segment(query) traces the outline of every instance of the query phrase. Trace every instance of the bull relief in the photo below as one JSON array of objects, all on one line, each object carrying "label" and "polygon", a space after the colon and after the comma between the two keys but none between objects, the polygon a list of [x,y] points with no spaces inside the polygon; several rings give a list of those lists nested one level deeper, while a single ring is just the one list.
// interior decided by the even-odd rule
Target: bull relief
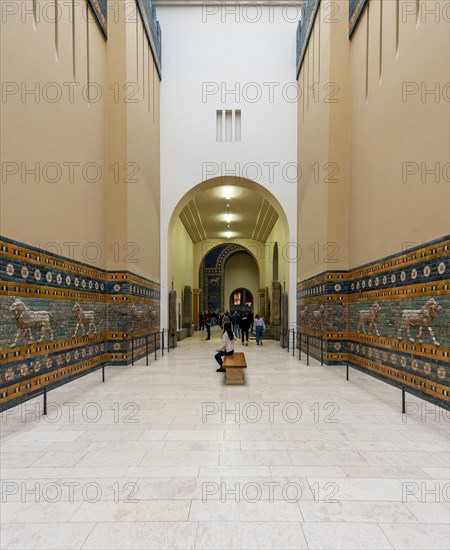
[{"label": "bull relief", "polygon": [[[380,334],[377,325],[377,321],[381,313],[381,308],[376,301],[369,310],[360,310],[358,314],[358,326],[357,331],[360,333],[367,334],[371,335],[373,333],[380,337]],[[367,325],[369,332],[366,331]]]}]

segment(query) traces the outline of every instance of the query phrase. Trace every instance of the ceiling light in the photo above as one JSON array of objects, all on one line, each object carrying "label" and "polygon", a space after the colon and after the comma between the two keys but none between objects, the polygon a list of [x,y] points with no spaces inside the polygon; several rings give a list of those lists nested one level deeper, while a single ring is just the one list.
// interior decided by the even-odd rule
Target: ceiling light
[{"label": "ceiling light", "polygon": [[227,186],[224,190],[224,195],[227,200],[230,200],[232,197],[232,191],[231,187]]},{"label": "ceiling light", "polygon": [[229,239],[231,238],[231,233],[232,232],[228,231],[226,233],[226,238]]},{"label": "ceiling light", "polygon": [[232,221],[232,215],[230,213],[226,213],[228,214],[225,214],[225,220],[228,224],[229,223]]}]

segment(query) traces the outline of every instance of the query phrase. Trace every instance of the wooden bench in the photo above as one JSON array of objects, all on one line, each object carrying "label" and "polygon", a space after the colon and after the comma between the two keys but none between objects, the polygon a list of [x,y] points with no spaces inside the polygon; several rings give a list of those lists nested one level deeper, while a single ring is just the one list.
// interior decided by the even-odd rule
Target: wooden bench
[{"label": "wooden bench", "polygon": [[225,384],[230,385],[244,385],[244,370],[247,366],[244,353],[240,352],[236,353],[236,352],[232,355],[224,356],[223,361],[223,366],[226,370],[225,379]]}]

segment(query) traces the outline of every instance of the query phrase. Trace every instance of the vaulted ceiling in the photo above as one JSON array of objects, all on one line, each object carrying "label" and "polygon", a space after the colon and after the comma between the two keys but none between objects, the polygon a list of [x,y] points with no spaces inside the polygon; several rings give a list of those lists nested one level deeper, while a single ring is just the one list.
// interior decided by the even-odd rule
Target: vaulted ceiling
[{"label": "vaulted ceiling", "polygon": [[[194,243],[210,239],[223,239],[227,237],[226,232],[230,230],[230,238],[257,240],[261,242],[266,241],[278,218],[278,214],[271,204],[255,191],[236,186],[217,187],[201,192],[189,201],[180,213],[180,218]],[[231,216],[230,226],[228,230],[226,218],[228,203]],[[231,199],[226,198],[227,192],[231,195]]]}]

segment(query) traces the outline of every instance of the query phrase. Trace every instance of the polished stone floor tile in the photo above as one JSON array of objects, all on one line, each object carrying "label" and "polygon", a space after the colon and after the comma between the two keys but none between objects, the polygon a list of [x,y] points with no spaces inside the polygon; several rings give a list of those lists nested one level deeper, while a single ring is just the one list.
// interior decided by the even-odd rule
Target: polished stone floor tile
[{"label": "polished stone floor tile", "polygon": [[145,466],[155,466],[178,465],[183,465],[187,466],[192,465],[217,465],[219,462],[219,452],[215,451],[164,451],[151,451],[147,452],[138,465]]},{"label": "polished stone floor tile", "polygon": [[[302,525],[309,550],[392,550],[393,547],[386,536],[378,525],[363,523],[354,523],[320,522],[316,523],[312,522],[306,522]],[[415,546],[410,548],[412,549],[416,550]]]},{"label": "polished stone floor tile", "polygon": [[447,493],[448,489],[445,489],[446,494],[440,496],[440,502],[405,502],[405,505],[420,523],[427,524],[439,523],[442,524],[448,523],[450,519],[450,502]]},{"label": "polished stone floor tile", "polygon": [[377,479],[363,478],[316,478],[308,477],[307,480],[309,485],[316,496],[317,500],[328,500],[332,499],[340,501],[382,501],[401,502],[404,498],[405,491],[403,485],[400,480],[394,479],[386,479],[381,481]]},{"label": "polished stone floor tile", "polygon": [[243,465],[250,466],[269,465],[267,466],[284,465],[291,465],[292,463],[288,453],[284,451],[220,451],[220,465],[229,466]]},{"label": "polished stone floor tile", "polygon": [[450,538],[450,531],[448,523],[444,524],[403,524],[383,523],[379,525],[390,541],[393,547],[397,550],[448,550]]},{"label": "polished stone floor tile", "polygon": [[[189,521],[283,521],[301,521],[302,519],[298,503],[274,500],[273,502],[261,500],[254,502],[250,502],[243,500],[243,494],[231,492],[226,494],[225,503],[220,500],[211,499],[206,502],[197,500],[193,500],[189,516]],[[240,497],[240,501],[236,500]]]},{"label": "polished stone floor tile", "polygon": [[89,535],[95,527],[95,523],[87,523],[83,524],[79,523],[42,523],[36,524],[26,523],[16,524],[1,525],[1,550],[75,550],[80,549]]},{"label": "polished stone floor tile", "polygon": [[201,550],[270,550],[275,548],[279,550],[303,550],[308,548],[299,522],[266,522],[199,522],[197,534],[196,549]]},{"label": "polished stone floor tile", "polygon": [[412,523],[417,522],[416,518],[406,506],[401,502],[387,502],[357,501],[347,500],[349,501],[327,502],[304,501],[300,503],[300,508],[305,522],[327,522],[364,523],[362,522],[375,523],[385,522],[394,523]]},{"label": "polished stone floor tile", "polygon": [[96,524],[83,546],[83,550],[194,550],[197,528],[197,523],[177,522],[120,522],[118,523],[100,523]]},{"label": "polished stone floor tile", "polygon": [[27,523],[60,523],[69,522],[82,503],[81,501],[66,502],[60,500],[56,502],[44,501],[40,495],[41,492],[38,488],[38,498],[25,502],[7,502],[2,505],[2,522],[7,524],[22,523],[26,519]]},{"label": "polished stone floor tile", "polygon": [[88,521],[93,522],[156,522],[160,521],[177,522],[187,521],[191,502],[188,500],[139,500],[139,490],[135,495],[131,495],[124,500],[114,501],[84,502],[75,512],[70,521],[83,523]]}]

